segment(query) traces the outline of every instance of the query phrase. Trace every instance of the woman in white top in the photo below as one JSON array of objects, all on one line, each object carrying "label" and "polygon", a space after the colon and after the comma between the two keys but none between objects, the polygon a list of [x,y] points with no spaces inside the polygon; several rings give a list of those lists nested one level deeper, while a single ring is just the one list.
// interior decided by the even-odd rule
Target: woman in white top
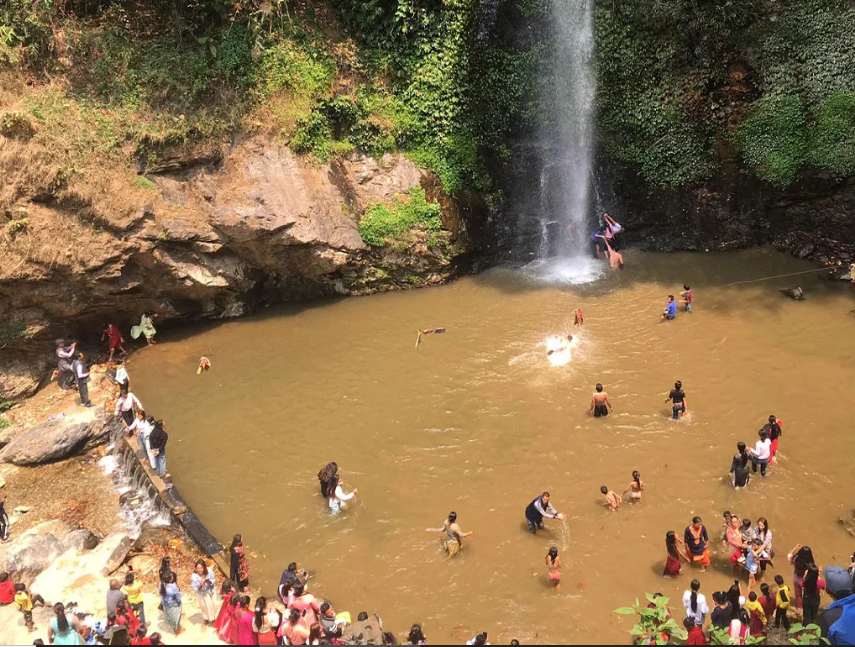
[{"label": "woman in white top", "polygon": [[144,410],[140,408],[137,412],[137,416],[133,423],[127,427],[127,433],[130,435],[136,434],[140,448],[146,461],[150,463],[150,458],[148,441],[154,425],[146,419],[146,414]]},{"label": "woman in white top", "polygon": [[358,491],[355,489],[349,494],[344,494],[342,487],[343,482],[337,474],[331,482],[327,492],[330,492],[329,501],[330,508],[333,515],[337,515],[345,506],[345,502],[354,498]]},{"label": "woman in white top", "polygon": [[697,627],[702,627],[704,623],[706,616],[709,612],[705,596],[699,593],[700,583],[696,578],[691,584],[691,590],[684,591],[683,600],[683,605],[686,611],[686,617],[693,618]]},{"label": "woman in white top", "polygon": [[116,405],[115,412],[115,417],[121,417],[125,422],[126,426],[132,425],[134,421],[134,406],[138,409],[143,409],[143,406],[137,397],[126,389],[122,388],[121,392]]}]

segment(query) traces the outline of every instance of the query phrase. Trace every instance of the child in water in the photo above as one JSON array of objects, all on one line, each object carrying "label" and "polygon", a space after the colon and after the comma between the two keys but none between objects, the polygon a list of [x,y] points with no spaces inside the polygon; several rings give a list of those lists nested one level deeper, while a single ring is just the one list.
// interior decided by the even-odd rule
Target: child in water
[{"label": "child in water", "polygon": [[685,310],[688,314],[692,312],[693,297],[693,293],[691,288],[688,284],[684,284],[684,291],[680,293],[681,301],[685,306]]},{"label": "child in water", "polygon": [[644,484],[640,477],[640,473],[637,471],[633,471],[632,476],[633,480],[624,491],[623,496],[630,492],[630,501],[635,502],[640,501],[642,497],[642,492],[644,488]]},{"label": "child in water", "polygon": [[546,557],[546,564],[548,569],[549,581],[553,584],[556,591],[560,589],[561,567],[561,561],[559,556],[557,547],[552,547],[549,551]]},{"label": "child in water", "polygon": [[601,492],[605,497],[604,505],[610,509],[616,511],[619,507],[621,502],[621,498],[613,491],[609,490],[605,485],[600,488]]}]

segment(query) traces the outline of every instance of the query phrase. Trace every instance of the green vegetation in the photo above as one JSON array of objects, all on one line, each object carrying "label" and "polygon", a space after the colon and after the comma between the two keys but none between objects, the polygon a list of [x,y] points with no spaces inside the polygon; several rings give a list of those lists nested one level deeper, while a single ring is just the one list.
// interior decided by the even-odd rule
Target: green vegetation
[{"label": "green vegetation", "polygon": [[27,330],[26,325],[18,321],[10,320],[0,321],[0,350],[10,343],[25,338],[27,335]]},{"label": "green vegetation", "polygon": [[656,597],[651,594],[646,594],[647,600],[653,607],[641,606],[637,598],[633,606],[615,609],[615,613],[622,615],[637,615],[637,621],[635,625],[629,632],[633,639],[633,644],[669,644],[674,639],[685,640],[688,632],[672,618],[667,606],[669,599],[663,596]]},{"label": "green vegetation", "polygon": [[136,183],[137,187],[147,190],[155,190],[157,185],[146,177],[141,176],[137,178]]},{"label": "green vegetation", "polygon": [[[409,191],[407,199],[403,200],[396,198],[391,205],[375,205],[366,211],[359,224],[359,231],[363,241],[372,246],[394,245],[399,244],[408,245],[411,241],[409,235],[412,229],[418,227],[435,235],[441,231],[442,225],[439,204],[428,202],[423,188],[415,187]],[[432,235],[430,243],[437,244],[438,239]]]},{"label": "green vegetation", "polygon": [[29,222],[27,218],[20,218],[11,220],[6,223],[6,231],[11,235],[15,235],[22,232],[26,231],[29,225]]},{"label": "green vegetation", "polygon": [[855,98],[855,7],[843,0],[807,0],[783,4],[767,0],[727,0],[722,3],[698,3],[692,0],[638,0],[632,3],[600,3],[597,14],[599,80],[598,121],[606,154],[614,160],[635,167],[650,186],[667,187],[690,185],[706,180],[716,171],[719,145],[733,142],[759,177],[783,187],[795,181],[801,172],[822,168],[841,178],[855,173],[855,120],[852,109]]}]

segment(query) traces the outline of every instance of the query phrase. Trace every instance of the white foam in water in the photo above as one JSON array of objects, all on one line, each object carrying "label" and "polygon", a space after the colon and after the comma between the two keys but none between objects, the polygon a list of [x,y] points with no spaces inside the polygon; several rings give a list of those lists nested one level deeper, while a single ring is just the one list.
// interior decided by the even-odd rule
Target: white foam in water
[{"label": "white foam in water", "polygon": [[574,257],[555,257],[544,259],[539,259],[528,264],[523,269],[524,274],[534,280],[550,284],[565,285],[580,285],[593,282],[603,277],[608,267],[606,263],[584,256]]},{"label": "white foam in water", "polygon": [[548,360],[552,366],[564,366],[570,363],[572,359],[572,349],[578,345],[578,338],[574,337],[572,341],[568,341],[565,337],[560,337],[554,336],[548,338],[545,342]]}]

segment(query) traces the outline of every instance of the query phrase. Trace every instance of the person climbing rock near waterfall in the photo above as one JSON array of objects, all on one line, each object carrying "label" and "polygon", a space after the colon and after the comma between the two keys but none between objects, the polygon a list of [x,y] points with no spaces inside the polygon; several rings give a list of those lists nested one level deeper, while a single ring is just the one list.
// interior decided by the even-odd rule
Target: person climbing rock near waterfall
[{"label": "person climbing rock near waterfall", "polygon": [[598,261],[601,257],[601,253],[605,256],[606,253],[605,240],[602,228],[595,231],[590,238],[593,256]]},{"label": "person climbing rock near waterfall", "polygon": [[529,527],[529,532],[534,535],[536,534],[538,529],[544,529],[543,521],[544,517],[561,520],[566,518],[565,514],[557,512],[550,502],[550,496],[549,492],[545,492],[533,500],[527,507],[525,511],[525,517]]},{"label": "person climbing rock near waterfall", "polygon": [[608,393],[604,391],[604,387],[600,382],[595,386],[596,390],[592,397],[590,413],[595,417],[604,417],[609,415],[613,410],[613,408]]},{"label": "person climbing rock near waterfall", "polygon": [[623,231],[623,227],[607,213],[603,213],[603,217],[605,228],[604,233],[607,244],[610,244],[614,251],[619,251],[621,245],[619,236]]}]

